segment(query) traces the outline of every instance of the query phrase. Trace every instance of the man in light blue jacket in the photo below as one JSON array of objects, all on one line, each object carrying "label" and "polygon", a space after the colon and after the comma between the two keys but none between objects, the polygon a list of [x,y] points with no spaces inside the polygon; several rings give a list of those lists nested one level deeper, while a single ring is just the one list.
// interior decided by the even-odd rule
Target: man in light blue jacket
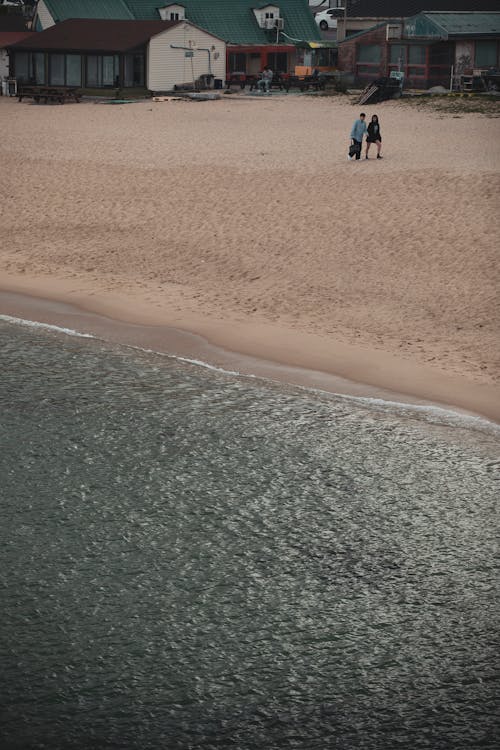
[{"label": "man in light blue jacket", "polygon": [[362,112],[359,117],[354,123],[352,127],[350,137],[353,144],[357,147],[355,156],[356,160],[360,160],[363,137],[367,131],[367,127],[365,121],[366,114]]}]

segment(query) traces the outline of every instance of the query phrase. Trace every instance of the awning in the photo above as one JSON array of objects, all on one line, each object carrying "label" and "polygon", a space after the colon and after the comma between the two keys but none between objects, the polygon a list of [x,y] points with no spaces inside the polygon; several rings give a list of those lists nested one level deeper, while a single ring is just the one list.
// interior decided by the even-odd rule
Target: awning
[{"label": "awning", "polygon": [[338,45],[337,41],[323,41],[319,42],[313,41],[310,42],[306,41],[299,41],[294,45],[297,47],[309,49],[328,49],[337,48]]}]

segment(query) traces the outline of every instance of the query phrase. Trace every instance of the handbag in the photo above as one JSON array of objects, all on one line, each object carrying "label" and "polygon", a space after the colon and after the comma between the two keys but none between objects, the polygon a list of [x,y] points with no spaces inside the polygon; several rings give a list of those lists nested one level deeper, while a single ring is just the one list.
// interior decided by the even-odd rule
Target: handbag
[{"label": "handbag", "polygon": [[356,155],[360,152],[360,146],[357,144],[351,144],[349,148],[349,156],[352,157]]}]

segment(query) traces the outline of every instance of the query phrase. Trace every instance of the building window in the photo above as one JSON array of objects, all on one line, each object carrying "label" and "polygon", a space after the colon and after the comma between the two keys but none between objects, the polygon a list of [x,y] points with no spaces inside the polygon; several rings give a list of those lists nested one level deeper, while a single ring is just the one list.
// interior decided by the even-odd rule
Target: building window
[{"label": "building window", "polygon": [[18,81],[22,82],[26,82],[30,80],[29,59],[28,53],[22,52],[16,52],[14,60],[15,72],[16,77]]},{"label": "building window", "polygon": [[30,82],[38,85],[42,85],[46,83],[45,74],[45,57],[44,53],[37,52],[33,53],[21,52],[15,52],[14,67],[17,80],[21,82]]},{"label": "building window", "polygon": [[45,66],[45,54],[41,52],[36,53],[31,53],[31,77],[37,85],[43,85],[46,83]]},{"label": "building window", "polygon": [[179,19],[179,13],[177,12],[171,12],[170,15],[170,20],[173,21],[178,21]]},{"label": "building window", "polygon": [[454,61],[454,48],[453,44],[447,43],[438,43],[429,47],[429,64],[432,66],[451,66]]},{"label": "building window", "polygon": [[408,50],[409,54],[409,64],[414,65],[425,65],[426,59],[426,47],[417,45],[410,45]]},{"label": "building window", "polygon": [[407,46],[398,44],[394,44],[390,46],[390,61],[391,65],[398,65],[405,66],[407,57]]},{"label": "building window", "polygon": [[117,55],[89,55],[87,58],[86,73],[86,85],[92,87],[111,87],[119,85],[119,59]]},{"label": "building window", "polygon": [[71,54],[66,55],[66,86],[81,86],[82,82],[81,59],[81,55]]},{"label": "building window", "polygon": [[317,68],[326,67],[337,67],[338,59],[338,50],[331,48],[316,49],[311,63],[312,67],[319,67]]},{"label": "building window", "polygon": [[228,61],[229,63],[229,73],[238,72],[242,72],[246,73],[246,55],[243,53],[230,53]]},{"label": "building window", "polygon": [[268,53],[268,64],[273,71],[283,73],[288,73],[288,57],[287,53]]},{"label": "building window", "polygon": [[381,57],[381,45],[370,44],[368,45],[360,45],[358,48],[358,62],[360,63],[379,64]]},{"label": "building window", "polygon": [[65,56],[62,54],[49,54],[49,84],[56,86],[65,86]]},{"label": "building window", "polygon": [[497,42],[494,40],[485,40],[481,41],[476,41],[475,46],[475,67],[480,68],[497,68],[497,59],[498,55],[497,48]]},{"label": "building window", "polygon": [[381,46],[373,44],[367,45],[359,45],[357,49],[356,72],[356,76],[362,78],[377,78],[380,74]]},{"label": "building window", "polygon": [[[81,56],[76,54],[50,54],[48,57],[48,84],[55,86],[81,86],[82,82],[81,67]],[[36,53],[32,55],[32,69],[33,73],[32,78],[37,84],[45,84],[45,57],[44,53]]]},{"label": "building window", "polygon": [[141,87],[145,85],[145,58],[143,54],[129,54],[125,56],[124,64],[125,62],[124,70],[125,76],[124,83],[125,87]]}]

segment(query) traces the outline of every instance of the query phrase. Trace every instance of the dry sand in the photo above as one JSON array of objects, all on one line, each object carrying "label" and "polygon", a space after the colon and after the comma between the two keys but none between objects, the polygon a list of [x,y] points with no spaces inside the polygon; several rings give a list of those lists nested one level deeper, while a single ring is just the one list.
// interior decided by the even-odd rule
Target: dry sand
[{"label": "dry sand", "polygon": [[[274,95],[267,98],[232,96],[213,102],[145,102],[112,106],[93,103],[41,105],[0,97],[2,192],[0,289],[25,295],[0,294],[0,312],[73,326],[230,366],[353,393],[393,393],[400,399],[440,402],[500,420],[499,314],[500,309],[498,251],[499,219],[500,119],[477,114],[447,115],[390,102],[363,108],[380,116],[384,160],[346,161],[350,127],[360,108],[343,98]],[[199,335],[184,337],[172,328]],[[113,320],[140,325],[119,326]]]}]

